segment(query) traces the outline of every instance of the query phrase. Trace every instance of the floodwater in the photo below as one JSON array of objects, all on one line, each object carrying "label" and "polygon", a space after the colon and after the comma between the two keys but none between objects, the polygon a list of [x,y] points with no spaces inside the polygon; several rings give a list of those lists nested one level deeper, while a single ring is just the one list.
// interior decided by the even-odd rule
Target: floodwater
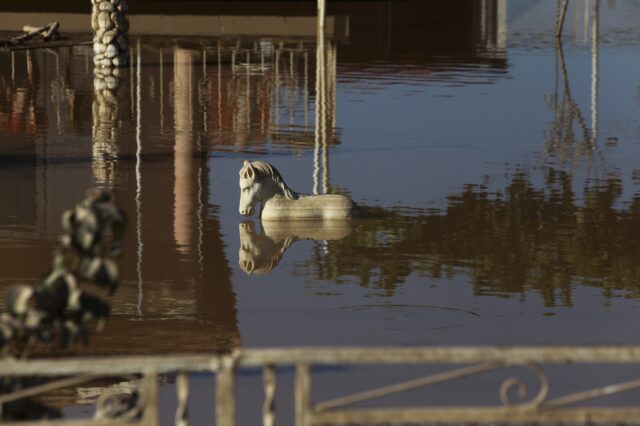
[{"label": "floodwater", "polygon": [[[331,3],[328,16],[333,24],[319,50],[316,36],[132,37],[131,68],[122,72],[116,90],[94,90],[90,46],[0,53],[0,290],[14,283],[35,283],[48,269],[60,229],[60,215],[94,186],[111,189],[130,218],[120,286],[113,300],[113,314],[104,332],[92,337],[89,347],[73,351],[86,354],[125,354],[227,351],[240,347],[319,345],[441,345],[640,344],[636,321],[640,312],[640,35],[640,1],[600,2],[597,14],[583,3],[571,3],[561,45],[554,41],[555,2],[533,1],[489,2],[455,10],[437,2]],[[245,218],[238,213],[238,172],[244,159],[267,161],[275,165],[291,188],[302,193],[344,193],[371,210],[372,217],[349,223],[262,225],[257,217]]]}]

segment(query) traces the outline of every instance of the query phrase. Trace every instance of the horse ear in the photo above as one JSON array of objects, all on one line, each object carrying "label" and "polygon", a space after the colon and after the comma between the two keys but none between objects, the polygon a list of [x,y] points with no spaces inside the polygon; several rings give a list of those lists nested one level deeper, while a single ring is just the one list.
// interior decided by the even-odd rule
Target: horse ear
[{"label": "horse ear", "polygon": [[246,179],[254,179],[255,177],[255,172],[254,168],[251,163],[245,159],[243,163],[243,167],[240,171],[241,176]]}]

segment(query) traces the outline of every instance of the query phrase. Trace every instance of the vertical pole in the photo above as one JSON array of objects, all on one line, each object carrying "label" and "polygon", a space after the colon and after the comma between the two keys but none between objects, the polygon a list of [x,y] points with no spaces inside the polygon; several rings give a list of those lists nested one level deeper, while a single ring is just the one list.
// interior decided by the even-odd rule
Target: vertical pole
[{"label": "vertical pole", "polygon": [[235,426],[235,397],[234,374],[234,370],[232,365],[222,365],[216,376],[216,426]]},{"label": "vertical pole", "polygon": [[309,365],[305,364],[296,364],[295,389],[295,426],[311,426],[312,415],[311,408],[311,378]]}]

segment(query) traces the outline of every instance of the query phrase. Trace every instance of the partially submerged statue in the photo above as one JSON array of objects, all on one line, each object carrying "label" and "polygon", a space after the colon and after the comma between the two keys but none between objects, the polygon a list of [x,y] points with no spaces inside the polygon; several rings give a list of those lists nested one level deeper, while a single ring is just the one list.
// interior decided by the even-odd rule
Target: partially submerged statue
[{"label": "partially submerged statue", "polygon": [[239,211],[241,215],[250,216],[254,214],[258,203],[262,204],[260,216],[262,220],[301,219],[344,219],[363,215],[363,208],[358,206],[346,196],[337,194],[309,195],[298,194],[289,188],[275,167],[263,161],[245,161],[239,172],[240,198]]}]

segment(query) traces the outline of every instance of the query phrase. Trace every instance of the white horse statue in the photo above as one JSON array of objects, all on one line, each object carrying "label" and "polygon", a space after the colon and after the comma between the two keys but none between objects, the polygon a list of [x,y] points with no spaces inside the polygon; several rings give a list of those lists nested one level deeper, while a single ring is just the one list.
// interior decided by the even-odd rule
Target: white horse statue
[{"label": "white horse statue", "polygon": [[346,196],[337,194],[309,195],[298,194],[289,188],[275,167],[264,161],[245,161],[239,172],[240,199],[239,208],[240,215],[250,216],[254,214],[258,203],[262,205],[260,216],[262,220],[319,219],[345,219],[364,215],[364,209],[357,205]]}]

